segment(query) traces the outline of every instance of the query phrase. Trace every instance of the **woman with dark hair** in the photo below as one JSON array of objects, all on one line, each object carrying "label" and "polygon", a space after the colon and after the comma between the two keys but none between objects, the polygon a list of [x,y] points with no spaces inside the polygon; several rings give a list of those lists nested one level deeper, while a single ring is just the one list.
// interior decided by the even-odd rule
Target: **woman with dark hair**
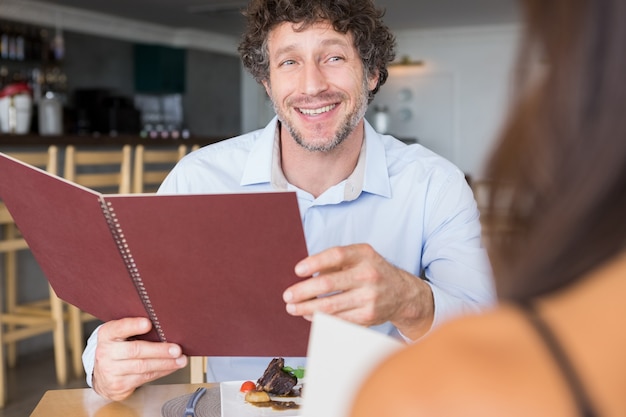
[{"label": "woman with dark hair", "polygon": [[626,416],[626,301],[626,151],[626,85],[623,80],[626,69],[626,2],[619,0],[527,0],[522,2],[525,21],[525,34],[519,60],[520,86],[509,121],[485,171],[493,184],[490,190],[490,207],[505,215],[487,216],[485,232],[488,250],[493,266],[500,305],[492,311],[450,322],[434,331],[429,338],[398,353],[385,361],[364,384],[353,409],[352,417],[387,416]]}]

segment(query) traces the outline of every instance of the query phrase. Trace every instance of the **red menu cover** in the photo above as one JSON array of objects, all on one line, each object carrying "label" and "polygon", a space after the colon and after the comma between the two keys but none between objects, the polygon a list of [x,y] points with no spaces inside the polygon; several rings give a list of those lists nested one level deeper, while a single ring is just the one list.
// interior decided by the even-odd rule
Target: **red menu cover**
[{"label": "red menu cover", "polygon": [[155,330],[142,338],[179,343],[186,354],[194,356],[306,356],[310,324],[305,319],[287,315],[281,292],[299,279],[293,272],[296,263],[308,255],[295,194],[290,192],[227,194],[156,195],[152,194],[101,194],[0,154],[0,194],[48,280],[59,297],[104,321],[126,317],[149,317]]}]

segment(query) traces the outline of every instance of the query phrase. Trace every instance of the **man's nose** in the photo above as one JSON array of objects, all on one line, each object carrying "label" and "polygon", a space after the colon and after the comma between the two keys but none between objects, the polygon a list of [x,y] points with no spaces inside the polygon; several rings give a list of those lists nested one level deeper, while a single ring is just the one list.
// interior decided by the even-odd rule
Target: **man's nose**
[{"label": "man's nose", "polygon": [[328,82],[327,78],[319,64],[311,63],[312,64],[307,64],[302,72],[301,81],[301,92],[307,95],[314,96],[327,89],[328,87]]}]

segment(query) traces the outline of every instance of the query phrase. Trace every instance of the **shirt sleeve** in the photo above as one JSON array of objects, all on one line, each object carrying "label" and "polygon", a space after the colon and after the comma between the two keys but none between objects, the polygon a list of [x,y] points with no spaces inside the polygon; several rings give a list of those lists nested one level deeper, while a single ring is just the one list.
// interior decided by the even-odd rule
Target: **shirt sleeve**
[{"label": "shirt sleeve", "polygon": [[465,313],[477,311],[495,303],[495,292],[490,265],[481,238],[481,229],[478,209],[471,190],[462,173],[459,171],[451,175],[436,188],[428,199],[425,220],[425,238],[422,259],[425,278],[432,289],[435,309],[433,328],[451,318]]},{"label": "shirt sleeve", "polygon": [[86,375],[86,382],[89,387],[92,387],[92,377],[95,364],[95,353],[97,344],[98,336],[98,332],[101,326],[98,326],[93,332],[88,339],[87,343],[82,355],[82,359],[83,365]]}]

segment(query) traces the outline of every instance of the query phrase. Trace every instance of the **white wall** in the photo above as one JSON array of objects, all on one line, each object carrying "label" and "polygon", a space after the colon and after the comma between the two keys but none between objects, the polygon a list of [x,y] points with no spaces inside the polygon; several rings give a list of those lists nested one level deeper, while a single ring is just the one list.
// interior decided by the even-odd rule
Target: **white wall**
[{"label": "white wall", "polygon": [[402,121],[407,115],[406,110],[400,117],[392,115],[391,134],[396,127],[398,136],[413,137],[455,163],[460,169],[475,178],[480,178],[482,167],[498,133],[507,110],[512,68],[516,53],[519,30],[516,25],[397,32],[398,58],[407,55],[412,59],[424,61],[424,66],[415,68],[391,68],[389,78],[370,108],[377,104],[388,104],[390,109],[408,108],[412,116],[408,121]]}]

